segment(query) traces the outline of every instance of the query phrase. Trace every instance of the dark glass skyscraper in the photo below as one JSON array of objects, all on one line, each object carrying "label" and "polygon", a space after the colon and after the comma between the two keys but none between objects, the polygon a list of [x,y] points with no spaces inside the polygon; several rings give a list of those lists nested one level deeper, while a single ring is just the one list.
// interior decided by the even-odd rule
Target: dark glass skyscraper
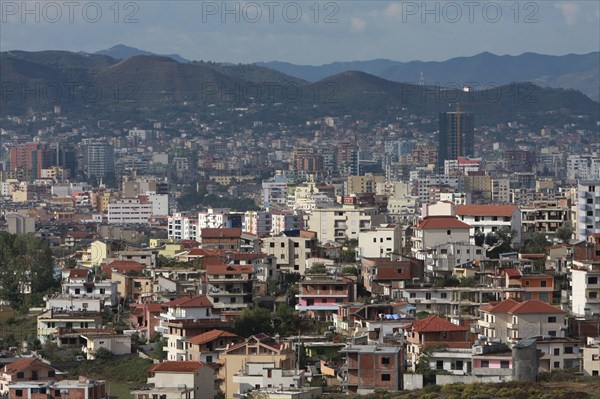
[{"label": "dark glass skyscraper", "polygon": [[439,134],[438,157],[438,169],[444,170],[444,160],[454,160],[461,156],[474,156],[474,132],[473,113],[467,112],[443,112],[439,114]]}]

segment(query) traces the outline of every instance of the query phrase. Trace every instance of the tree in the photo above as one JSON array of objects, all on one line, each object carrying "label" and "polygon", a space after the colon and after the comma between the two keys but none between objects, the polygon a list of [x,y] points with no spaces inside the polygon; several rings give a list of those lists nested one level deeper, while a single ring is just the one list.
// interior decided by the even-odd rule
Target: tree
[{"label": "tree", "polygon": [[279,306],[275,318],[278,322],[275,329],[280,335],[284,336],[288,336],[293,335],[298,333],[299,329],[299,319],[292,308],[286,304]]},{"label": "tree", "polygon": [[510,252],[514,250],[512,247],[512,237],[515,235],[508,228],[504,228],[495,232],[488,233],[485,237],[485,245],[491,249],[487,251],[488,257],[492,259],[498,259],[501,253]]},{"label": "tree", "polygon": [[[59,282],[54,275],[52,254],[48,243],[30,235],[16,235],[3,232],[0,235],[0,282],[0,299],[8,301],[12,307],[33,306],[43,305],[43,295],[59,287]],[[30,288],[31,294],[26,297],[23,292]]]},{"label": "tree", "polygon": [[251,309],[246,307],[242,312],[234,321],[233,328],[234,333],[240,336],[247,337],[260,333],[271,334],[273,330],[271,316],[271,312],[268,310],[257,306]]},{"label": "tree", "polygon": [[568,243],[569,241],[572,237],[573,231],[573,227],[570,221],[567,221],[561,225],[556,231],[556,237],[562,241],[564,243]]},{"label": "tree", "polygon": [[528,254],[537,254],[545,252],[545,248],[551,244],[546,238],[544,234],[540,233],[534,233],[531,239],[526,242],[521,252]]}]

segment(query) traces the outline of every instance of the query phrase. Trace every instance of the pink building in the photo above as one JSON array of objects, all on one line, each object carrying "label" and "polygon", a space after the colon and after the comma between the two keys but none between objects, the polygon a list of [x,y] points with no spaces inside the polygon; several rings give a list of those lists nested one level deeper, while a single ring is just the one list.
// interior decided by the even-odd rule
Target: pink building
[{"label": "pink building", "polygon": [[340,276],[333,277],[325,275],[316,275],[314,276],[308,276],[306,280],[299,282],[298,304],[296,306],[296,310],[303,312],[307,312],[313,317],[319,320],[329,320],[338,310],[338,305],[344,303],[354,302],[356,298],[356,277]]}]

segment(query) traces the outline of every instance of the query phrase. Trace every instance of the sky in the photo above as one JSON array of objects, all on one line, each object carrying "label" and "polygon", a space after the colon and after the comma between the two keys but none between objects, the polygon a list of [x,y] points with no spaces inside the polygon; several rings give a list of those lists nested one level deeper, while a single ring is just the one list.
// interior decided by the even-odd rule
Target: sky
[{"label": "sky", "polygon": [[461,56],[470,56],[486,51],[501,55],[516,55],[528,52],[556,55],[575,53],[580,54],[600,50],[600,0],[564,1],[377,1],[338,1],[316,0],[281,1],[274,0],[256,1],[154,1],[150,0],[132,1],[100,0],[93,2],[69,0],[62,1],[0,0],[0,50],[60,50],[94,52],[123,44],[159,54],[178,54],[192,60],[243,63],[278,60],[299,64],[319,65],[337,61],[347,61],[383,58],[400,61],[440,61]]}]

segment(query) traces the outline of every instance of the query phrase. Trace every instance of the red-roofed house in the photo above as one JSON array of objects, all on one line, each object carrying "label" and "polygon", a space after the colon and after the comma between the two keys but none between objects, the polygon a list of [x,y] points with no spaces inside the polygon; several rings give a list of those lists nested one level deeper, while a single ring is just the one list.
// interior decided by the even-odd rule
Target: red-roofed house
[{"label": "red-roofed house", "polygon": [[64,379],[58,370],[36,358],[21,358],[1,368],[0,371],[0,396],[1,396],[9,392],[9,384],[17,382],[59,380]]},{"label": "red-roofed house", "polygon": [[456,325],[445,319],[439,316],[435,315],[414,322],[407,330],[406,334],[407,350],[407,358],[412,361],[413,367],[417,364],[420,352],[429,346],[442,344],[449,348],[469,348],[474,344],[475,335],[471,333],[469,327]]},{"label": "red-roofed house", "polygon": [[151,365],[147,370],[148,374],[147,387],[132,391],[131,394],[137,399],[152,399],[156,398],[167,399],[213,399],[216,393],[215,388],[215,374],[214,369],[205,363],[193,361],[164,361],[164,362]]},{"label": "red-roofed house", "polygon": [[500,269],[499,275],[500,287],[509,288],[517,288],[521,291],[511,291],[506,293],[506,298],[510,298],[519,301],[535,299],[549,303],[553,301],[554,280],[553,276],[540,273],[524,272],[515,268],[508,268],[504,269]]},{"label": "red-roofed house", "polygon": [[363,284],[366,290],[370,292],[374,296],[382,295],[392,298],[394,291],[404,287],[406,282],[410,282],[415,278],[422,282],[424,278],[424,262],[418,259],[405,257],[400,260],[391,260],[387,258],[367,258],[363,257],[361,260],[361,274],[363,278]]},{"label": "red-roofed house", "polygon": [[543,336],[560,337],[565,337],[566,326],[564,312],[558,308],[547,303],[537,300],[531,300],[523,302],[517,302],[511,299],[508,299],[501,302],[481,307],[480,309],[482,317],[478,324],[481,328],[481,334],[486,336],[490,339],[498,339],[502,342],[506,343],[510,341],[514,342],[527,337]]},{"label": "red-roofed house", "polygon": [[220,354],[228,345],[240,343],[244,339],[234,334],[223,330],[216,329],[187,339],[187,359],[191,361],[200,361],[210,363],[217,361]]},{"label": "red-roofed house", "polygon": [[207,296],[203,295],[189,296],[176,299],[163,305],[168,310],[160,314],[160,325],[156,327],[157,332],[161,332],[168,341],[164,351],[167,351],[167,359],[175,361],[180,360],[186,360],[186,340],[194,336],[226,325],[218,314],[213,312],[213,304]]},{"label": "red-roofed house", "polygon": [[123,274],[132,274],[134,273],[139,275],[145,269],[145,265],[135,261],[129,260],[116,260],[108,264],[102,266],[102,272],[106,274],[109,280],[112,276],[113,271]]},{"label": "red-roofed house", "polygon": [[506,228],[516,233],[513,237],[513,244],[521,244],[521,211],[516,205],[476,204],[470,205],[460,205],[455,209],[456,217],[474,227],[473,234],[482,233],[486,235]]},{"label": "red-roofed house", "polygon": [[452,216],[428,216],[423,219],[414,227],[412,241],[412,250],[417,258],[423,258],[423,251],[438,245],[453,242],[469,242],[471,226],[463,222]]},{"label": "red-roofed house", "polygon": [[246,364],[250,362],[263,363],[274,363],[275,368],[294,369],[296,365],[296,354],[288,342],[282,342],[276,339],[261,333],[248,338],[243,342],[229,346],[226,350],[221,353],[220,358],[224,365],[220,371],[220,376],[223,381],[222,390],[224,391],[226,399],[234,399],[234,395],[239,392],[240,384],[234,381],[233,376],[244,370]]},{"label": "red-roofed house", "polygon": [[203,228],[200,233],[200,240],[203,248],[218,249],[223,249],[236,251],[240,251],[242,230],[241,228]]}]

